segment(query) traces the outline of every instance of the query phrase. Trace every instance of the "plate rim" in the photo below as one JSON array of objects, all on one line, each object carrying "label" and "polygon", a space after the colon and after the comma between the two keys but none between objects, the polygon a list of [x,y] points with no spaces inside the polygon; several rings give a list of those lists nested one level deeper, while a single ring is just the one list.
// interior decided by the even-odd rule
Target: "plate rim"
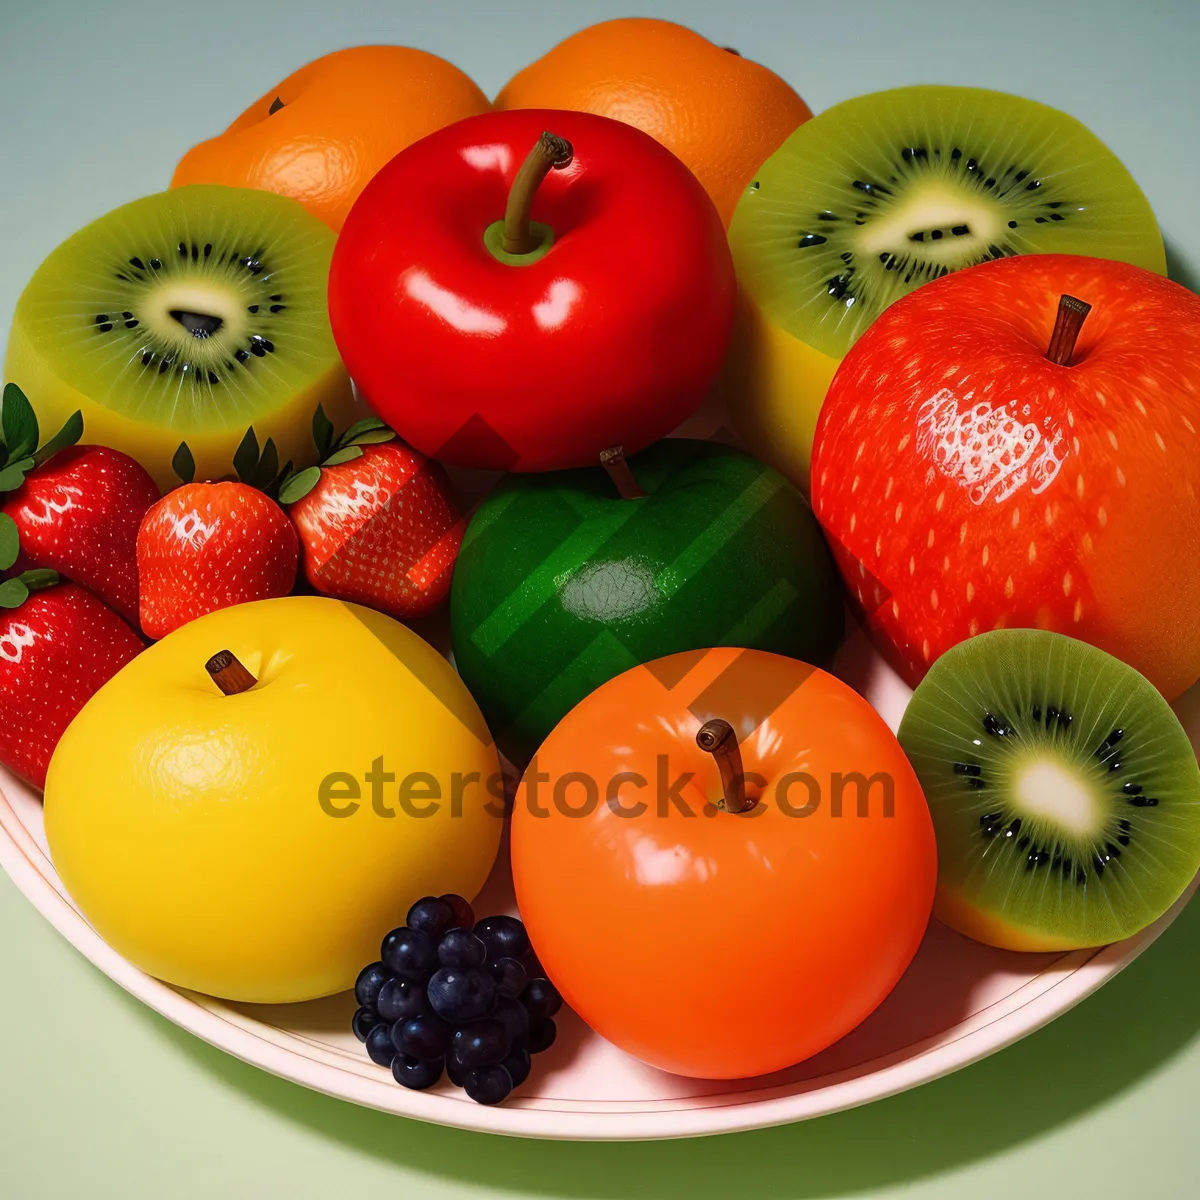
[{"label": "plate rim", "polygon": [[[781,1125],[822,1116],[892,1096],[966,1067],[1033,1033],[1086,998],[1138,957],[1174,920],[1198,886],[1199,875],[1165,915],[1131,939],[1082,953],[1085,957],[1026,1004],[973,1027],[947,1042],[943,1033],[872,1060],[803,1082],[803,1090],[771,1096],[771,1088],[716,1097],[697,1097],[684,1107],[633,1109],[628,1102],[589,1101],[577,1111],[521,1105],[486,1107],[439,1093],[411,1091],[398,1087],[381,1069],[352,1071],[301,1052],[305,1039],[249,1016],[215,999],[170,986],[140,971],[104,942],[46,872],[54,869],[10,802],[0,779],[0,865],[38,912],[89,962],[156,1013],[216,1048],[269,1073],[328,1096],[395,1115],[463,1130],[537,1139],[580,1141],[641,1141],[707,1136]],[[294,1047],[263,1036],[256,1029],[276,1031]],[[620,1103],[618,1111],[603,1112],[603,1105]],[[1049,973],[1064,962],[1060,958],[1046,968]]]}]

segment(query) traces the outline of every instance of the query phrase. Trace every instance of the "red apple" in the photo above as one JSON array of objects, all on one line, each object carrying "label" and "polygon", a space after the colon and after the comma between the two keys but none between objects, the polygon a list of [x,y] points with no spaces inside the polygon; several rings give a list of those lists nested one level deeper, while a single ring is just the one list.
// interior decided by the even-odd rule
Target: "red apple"
[{"label": "red apple", "polygon": [[668,433],[698,407],[721,365],[731,326],[736,283],[721,221],[708,195],[683,164],[652,138],[629,125],[587,113],[527,110],[484,114],[449,126],[401,152],[368,184],[346,220],[333,257],[328,298],[334,334],[352,376],[370,404],[404,439],[424,454],[465,466],[536,471],[592,465],[604,449],[620,444],[631,454]]},{"label": "red apple", "polygon": [[889,308],[851,350],[838,370],[821,413],[813,462],[813,509],[833,542],[838,562],[885,649],[913,683],[948,647],[979,632],[1002,627],[1051,628],[1090,642],[1133,665],[1172,698],[1200,677],[1200,366],[1200,298],[1175,283],[1128,264],[1074,256],[1036,255],[996,261],[934,281]]}]

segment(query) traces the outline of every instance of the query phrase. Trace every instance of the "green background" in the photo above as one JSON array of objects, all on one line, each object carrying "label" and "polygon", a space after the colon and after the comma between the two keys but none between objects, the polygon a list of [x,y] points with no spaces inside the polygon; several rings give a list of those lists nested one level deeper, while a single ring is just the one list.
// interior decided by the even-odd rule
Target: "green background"
[{"label": "green background", "polygon": [[[237,1063],[150,1013],[77,956],[0,875],[0,1195],[18,1200],[53,1198],[407,1196],[692,1197],[755,1200],[837,1196],[1166,1198],[1200,1195],[1200,1149],[1194,1129],[1200,1067],[1200,906],[1194,905],[1131,969],[1054,1025],[979,1065],[890,1101],[798,1126],[687,1143],[594,1146],[522,1142],[458,1133],[365,1111],[310,1093]],[[316,3],[312,0],[203,0],[90,4],[0,0],[0,325],[6,329],[19,290],[45,253],[80,224],[124,201],[164,186],[182,149],[220,129],[271,83],[327,49],[386,40],[419,46],[458,62],[492,95],[517,68],[584,23],[633,11],[679,19],[781,72],[818,111],[855,93],[916,82],[972,84],[1025,93],[1082,117],[1121,156],[1149,195],[1167,234],[1174,276],[1195,288],[1200,257],[1198,121],[1200,117],[1200,7],[1192,0],[1011,0],[1007,4],[921,0],[636,3]]]}]

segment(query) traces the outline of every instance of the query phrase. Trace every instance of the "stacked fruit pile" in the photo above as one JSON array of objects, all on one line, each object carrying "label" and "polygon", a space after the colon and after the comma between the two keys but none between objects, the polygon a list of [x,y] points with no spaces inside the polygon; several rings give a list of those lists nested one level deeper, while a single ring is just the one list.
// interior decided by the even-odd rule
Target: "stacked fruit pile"
[{"label": "stacked fruit pile", "polygon": [[[1073,118],[1029,100],[967,88],[917,87],[859,97],[817,115],[775,74],[676,25],[632,19],[586,29],[517,75],[491,104],[461,72],[429,54],[390,46],[340,51],[298,70],[180,162],[171,188],[103,216],[52,251],[19,299],[5,362],[0,469],[0,761],[43,791],[54,865],[88,920],[125,957],[169,983],[246,1002],[295,1002],[357,988],[354,1032],[405,1087],[453,1082],[482,1104],[504,1100],[552,1041],[561,998],[609,1040],[649,1063],[682,1074],[730,1078],[774,1071],[814,1054],[856,1026],[887,996],[916,954],[932,912],[970,937],[1012,949],[1061,949],[1127,938],[1166,912],[1200,868],[1200,768],[1169,703],[1200,678],[1200,298],[1166,279],[1163,243],[1146,199],[1113,153]],[[896,737],[867,701],[831,673],[848,610],[914,693]],[[471,913],[509,819],[518,919]],[[756,1018],[713,1025],[713,1011],[738,1011],[728,953],[754,929]],[[434,646],[448,632],[455,670]]]}]

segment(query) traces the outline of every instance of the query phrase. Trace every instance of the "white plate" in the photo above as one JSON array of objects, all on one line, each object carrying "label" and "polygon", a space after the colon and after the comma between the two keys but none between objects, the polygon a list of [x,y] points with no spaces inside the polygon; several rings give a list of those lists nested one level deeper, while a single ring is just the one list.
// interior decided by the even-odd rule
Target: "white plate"
[{"label": "white plate", "polygon": [[[966,1066],[1022,1038],[1072,1007],[1125,967],[1172,922],[1197,885],[1158,923],[1122,944],[1065,954],[1019,954],[991,949],[965,938],[934,922],[912,966],[893,993],[865,1023],[833,1047],[793,1069],[768,1077],[738,1082],[688,1080],[649,1068],[626,1056],[564,1012],[555,1046],[537,1059],[529,1081],[502,1107],[481,1107],[445,1083],[427,1092],[408,1091],[393,1083],[390,1072],[371,1063],[348,1029],[355,1003],[351,994],[293,1006],[235,1005],[170,987],[140,972],[105,945],[68,898],[47,855],[39,796],[0,770],[0,863],[34,905],[88,959],[133,995],[176,1024],[240,1059],[315,1090],[375,1109],[454,1127],[528,1137],[581,1140],[670,1138],[744,1130],[820,1116],[897,1093]],[[895,729],[909,693],[857,633],[845,646],[837,672],[863,692]],[[481,914],[515,909],[505,855],[476,907]],[[1200,693],[1195,689],[1176,706],[1195,746],[1200,722]]]}]

